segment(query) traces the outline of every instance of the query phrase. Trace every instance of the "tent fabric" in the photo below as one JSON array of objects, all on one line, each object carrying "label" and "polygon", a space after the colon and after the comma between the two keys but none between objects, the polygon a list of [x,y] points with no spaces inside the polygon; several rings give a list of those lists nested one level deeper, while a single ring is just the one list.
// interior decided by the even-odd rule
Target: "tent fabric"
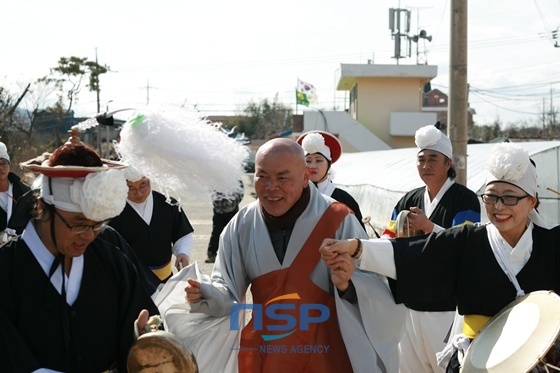
[{"label": "tent fabric", "polygon": [[[364,216],[370,216],[372,225],[378,230],[383,230],[389,221],[393,209],[397,202],[406,192],[423,185],[416,168],[416,148],[397,149],[351,153],[343,153],[341,157],[333,166],[333,182],[336,186],[349,192],[357,201]],[[537,166],[538,180],[539,184],[538,193],[540,200],[539,212],[550,225],[560,224],[560,195],[546,189],[547,187],[560,192],[560,173],[559,169],[560,159],[560,141],[541,141],[537,142],[517,142],[527,150]],[[486,179],[489,174],[485,167],[486,160],[495,144],[468,144],[467,149],[467,187],[479,195],[483,193]],[[482,221],[488,221],[481,200]]]}]

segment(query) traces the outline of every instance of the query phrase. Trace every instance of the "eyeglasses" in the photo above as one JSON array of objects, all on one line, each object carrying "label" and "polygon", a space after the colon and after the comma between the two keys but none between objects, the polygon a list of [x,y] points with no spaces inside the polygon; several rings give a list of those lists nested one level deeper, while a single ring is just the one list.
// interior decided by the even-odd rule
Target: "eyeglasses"
[{"label": "eyeglasses", "polygon": [[57,210],[55,207],[54,211],[55,213],[73,234],[80,234],[85,232],[90,228],[94,231],[100,231],[106,228],[110,220],[108,220],[91,225],[79,225],[71,226],[62,216]]},{"label": "eyeglasses", "polygon": [[0,167],[5,168],[9,167],[10,166],[10,162],[6,161],[7,160],[3,160],[1,161],[0,162]]},{"label": "eyeglasses", "polygon": [[500,200],[504,206],[514,206],[518,204],[518,201],[530,196],[528,194],[520,197],[516,196],[506,195],[500,196],[492,194],[482,194],[481,197],[484,203],[487,204],[492,205],[497,204],[498,200]]}]

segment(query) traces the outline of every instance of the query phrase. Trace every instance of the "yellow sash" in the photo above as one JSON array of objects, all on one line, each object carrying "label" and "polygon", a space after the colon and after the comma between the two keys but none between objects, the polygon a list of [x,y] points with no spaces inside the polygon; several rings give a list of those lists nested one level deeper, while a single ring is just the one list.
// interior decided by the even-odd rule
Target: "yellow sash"
[{"label": "yellow sash", "polygon": [[486,324],[492,317],[480,315],[472,314],[470,315],[465,315],[464,318],[463,332],[468,338],[473,339],[478,333]]},{"label": "yellow sash", "polygon": [[170,260],[166,265],[160,268],[153,268],[151,269],[154,274],[162,281],[168,278],[172,273],[172,265]]}]

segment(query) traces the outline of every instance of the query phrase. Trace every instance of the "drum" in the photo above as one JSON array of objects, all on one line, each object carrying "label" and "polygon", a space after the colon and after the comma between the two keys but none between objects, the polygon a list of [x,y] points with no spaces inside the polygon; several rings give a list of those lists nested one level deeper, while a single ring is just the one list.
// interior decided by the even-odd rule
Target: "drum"
[{"label": "drum", "polygon": [[424,234],[421,230],[414,230],[409,227],[408,215],[412,212],[408,210],[402,210],[397,216],[395,224],[395,231],[396,237],[411,237]]},{"label": "drum", "polygon": [[560,297],[552,291],[536,291],[521,297],[511,303],[492,318],[473,340],[466,353],[463,363],[461,372],[465,373],[478,372],[505,373],[518,372],[560,372]]},{"label": "drum", "polygon": [[129,373],[198,373],[198,366],[193,354],[185,347],[170,333],[158,330],[141,335],[136,341],[131,348],[127,360],[127,368]]}]

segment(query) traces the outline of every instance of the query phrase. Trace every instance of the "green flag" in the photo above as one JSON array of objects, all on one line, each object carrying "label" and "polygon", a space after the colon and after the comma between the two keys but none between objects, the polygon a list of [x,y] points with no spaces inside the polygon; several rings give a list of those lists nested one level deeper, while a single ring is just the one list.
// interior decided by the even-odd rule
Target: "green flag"
[{"label": "green flag", "polygon": [[307,99],[307,95],[303,93],[296,90],[296,104],[300,105],[309,106],[309,100]]}]

